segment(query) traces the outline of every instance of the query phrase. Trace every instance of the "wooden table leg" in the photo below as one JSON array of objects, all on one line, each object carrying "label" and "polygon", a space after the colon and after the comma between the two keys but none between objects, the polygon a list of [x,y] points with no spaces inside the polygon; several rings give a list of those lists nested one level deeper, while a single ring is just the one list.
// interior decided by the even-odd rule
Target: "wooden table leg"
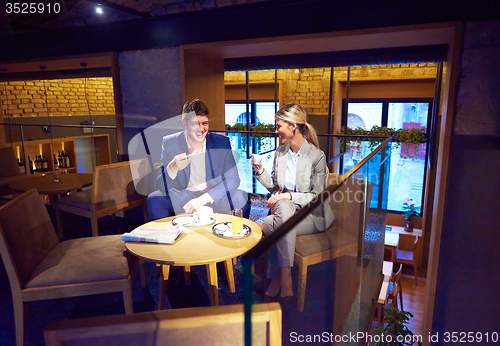
[{"label": "wooden table leg", "polygon": [[219,305],[218,284],[217,272],[216,263],[214,262],[206,265],[207,267],[207,273],[209,289],[209,295],[211,302],[212,306],[217,306]]},{"label": "wooden table leg", "polygon": [[191,271],[190,266],[184,266],[184,277],[186,285],[189,286],[191,285]]},{"label": "wooden table leg", "polygon": [[233,261],[230,259],[229,259],[224,262],[226,274],[228,282],[228,286],[231,293],[235,293],[235,285],[234,278],[233,265]]},{"label": "wooden table leg", "polygon": [[139,260],[139,264],[138,264],[140,272],[141,284],[142,288],[146,288],[147,285],[146,280],[146,272],[145,263],[144,259],[140,258]]},{"label": "wooden table leg", "polygon": [[160,273],[159,294],[159,299],[158,310],[160,310],[165,309],[165,305],[167,292],[168,282],[170,267],[169,265],[163,265],[162,264]]}]

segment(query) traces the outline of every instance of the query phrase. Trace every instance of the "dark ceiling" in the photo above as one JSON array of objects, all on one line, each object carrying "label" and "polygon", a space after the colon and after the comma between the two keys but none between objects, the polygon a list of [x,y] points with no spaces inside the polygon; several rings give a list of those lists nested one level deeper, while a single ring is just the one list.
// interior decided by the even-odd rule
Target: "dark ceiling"
[{"label": "dark ceiling", "polygon": [[[0,0],[0,35],[8,35],[42,30],[59,29],[109,23],[148,18],[155,18],[213,9],[269,2],[270,0],[138,0],[41,0],[31,2],[37,5],[31,8],[28,1],[20,1]],[[96,12],[97,8],[101,8],[101,13]]]},{"label": "dark ceiling", "polygon": [[[308,34],[327,33],[343,31],[469,20],[500,19],[500,0],[459,1],[443,0],[420,0],[407,6],[400,0],[373,1],[369,0],[148,0],[38,0],[46,5],[45,9],[59,1],[61,14],[21,14],[10,13],[13,2],[9,0],[0,0],[0,63],[9,64],[27,61],[48,59],[133,50],[151,49],[184,45]],[[103,11],[102,16],[95,12],[99,3]]]}]

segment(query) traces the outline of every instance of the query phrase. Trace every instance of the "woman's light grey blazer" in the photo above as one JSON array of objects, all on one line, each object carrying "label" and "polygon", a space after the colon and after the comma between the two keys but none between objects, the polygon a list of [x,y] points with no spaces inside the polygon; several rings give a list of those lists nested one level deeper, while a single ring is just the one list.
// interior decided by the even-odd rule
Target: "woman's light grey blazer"
[{"label": "woman's light grey blazer", "polygon": [[[296,180],[296,192],[291,192],[292,200],[301,208],[305,206],[324,190],[326,184],[329,171],[327,166],[324,152],[306,140],[304,142],[298,162]],[[265,170],[260,176],[257,176],[257,180],[273,194],[276,192],[281,193],[284,189],[285,176],[288,159],[289,144],[284,144],[279,146],[275,153],[273,168],[271,175]],[[319,207],[314,210],[311,216],[316,227],[319,231],[323,231],[330,225],[333,220],[333,214],[327,201],[326,200],[322,207]]]}]

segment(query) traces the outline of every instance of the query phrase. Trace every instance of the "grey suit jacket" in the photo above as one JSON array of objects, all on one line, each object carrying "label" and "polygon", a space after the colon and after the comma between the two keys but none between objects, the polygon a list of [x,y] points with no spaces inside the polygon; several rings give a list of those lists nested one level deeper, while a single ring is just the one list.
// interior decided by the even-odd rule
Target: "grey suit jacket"
[{"label": "grey suit jacket", "polygon": [[[296,192],[291,192],[292,200],[301,207],[305,206],[324,190],[326,184],[329,171],[327,166],[324,152],[312,144],[305,140],[301,150],[301,154],[298,161],[296,181]],[[289,144],[283,144],[276,150],[274,160],[273,169],[271,175],[265,170],[261,175],[257,176],[257,180],[272,193],[281,192],[284,188],[285,176],[288,159]],[[318,207],[313,211],[312,216],[314,223],[319,230],[324,230],[333,222],[333,214],[330,208],[329,203],[325,202],[322,207]]]}]

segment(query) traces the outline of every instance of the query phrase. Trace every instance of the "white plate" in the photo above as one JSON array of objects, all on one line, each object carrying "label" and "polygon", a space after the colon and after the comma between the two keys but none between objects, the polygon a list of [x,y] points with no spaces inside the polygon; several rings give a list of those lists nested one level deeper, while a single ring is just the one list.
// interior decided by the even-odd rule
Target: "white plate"
[{"label": "white plate", "polygon": [[212,216],[211,218],[208,222],[204,223],[196,223],[194,220],[193,216],[189,215],[185,215],[187,216],[181,216],[177,217],[172,220],[172,224],[175,226],[178,225],[189,226],[200,227],[213,224],[216,220]]},{"label": "white plate", "polygon": [[231,222],[222,222],[213,226],[212,229],[213,233],[218,236],[225,238],[233,238],[237,239],[244,238],[250,235],[251,231],[251,228],[247,225],[245,225],[244,223],[242,232],[237,233],[233,233],[231,230]]}]

